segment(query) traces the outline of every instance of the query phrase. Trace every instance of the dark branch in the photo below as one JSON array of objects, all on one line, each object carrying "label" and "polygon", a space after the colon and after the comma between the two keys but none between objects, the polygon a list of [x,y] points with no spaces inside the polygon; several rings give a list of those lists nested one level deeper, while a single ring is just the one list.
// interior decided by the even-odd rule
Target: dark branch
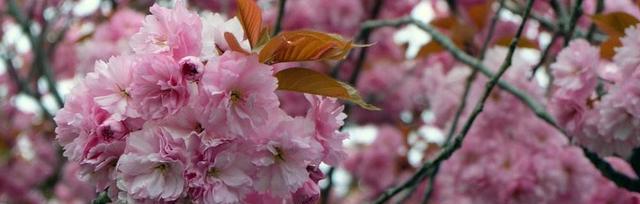
[{"label": "dark branch", "polygon": [[282,24],[284,18],[286,7],[286,0],[280,0],[278,6],[278,14],[276,22],[274,27],[273,36],[277,35],[281,30]]}]

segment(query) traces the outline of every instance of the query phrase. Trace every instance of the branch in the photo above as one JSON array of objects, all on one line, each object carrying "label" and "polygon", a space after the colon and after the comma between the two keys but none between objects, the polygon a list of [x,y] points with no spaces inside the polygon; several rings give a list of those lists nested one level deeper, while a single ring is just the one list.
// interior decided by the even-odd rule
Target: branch
[{"label": "branch", "polygon": [[[592,22],[587,33],[586,39],[589,41],[592,41],[596,30],[596,26],[595,23]],[[602,12],[604,9],[604,0],[597,0],[596,10],[594,14],[598,14]]]},{"label": "branch", "polygon": [[32,33],[30,28],[33,23],[22,13],[15,0],[9,0],[8,3],[8,10],[9,14],[13,17],[20,26],[30,41],[31,45],[31,49],[35,54],[35,58],[33,64],[34,65],[43,72],[49,90],[53,96],[58,106],[62,107],[64,104],[63,100],[57,89],[55,79],[51,70],[47,54],[45,52],[44,45],[46,33],[46,24],[42,26],[42,31],[37,37]]},{"label": "branch", "polygon": [[577,25],[577,21],[582,14],[582,10],[581,8],[583,1],[584,0],[577,0],[575,4],[573,9],[568,27],[567,33],[565,33],[565,37],[564,46],[567,47],[569,43],[572,38]]},{"label": "branch", "polygon": [[282,24],[283,18],[284,20],[286,0],[280,0],[278,6],[278,14],[275,26],[274,27],[273,36],[277,35],[281,30]]},{"label": "branch", "polygon": [[617,171],[606,161],[601,158],[596,154],[583,147],[582,149],[585,155],[591,162],[601,173],[605,177],[612,181],[619,187],[635,192],[640,192],[640,180],[630,178],[624,174]]},{"label": "branch", "polygon": [[429,177],[429,182],[426,188],[423,199],[422,204],[427,204],[433,192],[435,185],[435,176],[436,176],[438,172],[440,167],[438,166],[437,166],[430,172]]},{"label": "branch", "polygon": [[42,112],[45,119],[50,121],[53,122],[53,118],[52,114],[48,111],[44,105],[41,100],[41,96],[39,92],[32,91],[29,86],[28,83],[21,78],[18,73],[10,58],[3,57],[4,60],[7,68],[7,71],[10,77],[14,82],[18,88],[18,92],[22,92],[31,97],[36,101],[38,105]]},{"label": "branch", "polygon": [[[553,33],[564,33],[561,29],[557,27],[555,23],[550,20],[538,15],[534,13],[530,13],[530,18],[539,22],[542,27],[548,30]],[[599,41],[600,42],[604,42],[607,38],[607,36],[599,33],[593,33],[593,40]],[[505,8],[511,12],[517,15],[521,15],[522,13],[520,10],[512,6],[506,4]],[[578,37],[583,37],[587,36],[584,31],[580,30],[581,29],[576,29],[574,34]]]},{"label": "branch", "polygon": [[531,80],[534,78],[537,71],[546,61],[547,59],[547,57],[554,43],[556,42],[560,35],[561,34],[557,33],[556,34],[555,33],[547,46],[546,46],[541,55],[539,61],[533,68],[530,77],[529,75],[529,80]]}]

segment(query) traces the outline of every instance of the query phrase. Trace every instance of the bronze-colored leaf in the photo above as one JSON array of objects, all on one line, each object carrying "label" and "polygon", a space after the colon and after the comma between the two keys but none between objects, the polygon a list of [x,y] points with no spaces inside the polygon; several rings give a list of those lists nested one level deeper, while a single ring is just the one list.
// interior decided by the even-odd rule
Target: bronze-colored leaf
[{"label": "bronze-colored leaf", "polygon": [[593,15],[591,18],[598,28],[604,32],[609,35],[617,35],[622,36],[624,35],[624,31],[627,27],[635,25],[640,23],[640,21],[633,16],[629,14],[622,12],[612,12],[610,13]]},{"label": "bronze-colored leaf", "polygon": [[252,48],[255,46],[259,39],[262,27],[262,13],[260,7],[256,4],[255,0],[237,0],[237,9],[239,20],[240,20],[246,35],[249,41]]},{"label": "bronze-colored leaf", "polygon": [[455,26],[455,25],[459,24],[456,16],[450,15],[452,16],[449,16],[441,18],[437,18],[431,21],[430,24],[437,28],[448,30]]},{"label": "bronze-colored leaf", "polygon": [[278,80],[278,89],[312,94],[338,98],[349,101],[363,108],[370,110],[380,110],[379,108],[370,104],[366,103],[358,93],[356,89],[349,85],[343,82],[341,82],[321,73],[305,68],[289,68],[276,73],[275,76]]},{"label": "bronze-colored leaf", "polygon": [[225,40],[226,40],[229,47],[232,51],[241,52],[239,53],[249,54],[248,52],[243,49],[242,48],[237,40],[234,35],[229,32],[225,32],[224,35]]},{"label": "bronze-colored leaf", "polygon": [[622,44],[620,40],[620,36],[612,35],[614,36],[609,36],[609,38],[604,42],[600,45],[600,56],[605,59],[612,60],[614,55],[615,55],[615,48],[618,47],[622,46]]},{"label": "bronze-colored leaf", "polygon": [[[518,42],[517,47],[526,48],[538,49],[539,48],[538,44],[534,41],[530,40],[526,38],[520,38]],[[514,37],[504,37],[497,39],[495,43],[496,45],[508,47],[510,45],[513,38]]]},{"label": "bronze-colored leaf", "polygon": [[485,27],[491,15],[492,10],[492,6],[494,2],[493,0],[488,0],[483,3],[471,6],[467,9],[468,14],[471,21],[474,25],[476,29],[481,30]]},{"label": "bronze-colored leaf", "polygon": [[273,38],[264,46],[259,55],[260,61],[264,63],[270,64],[282,62],[301,61],[324,60],[337,60],[344,59],[350,50],[354,45],[349,41],[344,40],[339,36],[316,31],[304,30],[300,30],[298,31],[288,31],[282,32]]},{"label": "bronze-colored leaf", "polygon": [[429,56],[431,54],[439,52],[444,51],[444,49],[441,45],[434,41],[430,41],[430,42],[421,47],[422,48],[418,51],[417,58],[421,58]]}]

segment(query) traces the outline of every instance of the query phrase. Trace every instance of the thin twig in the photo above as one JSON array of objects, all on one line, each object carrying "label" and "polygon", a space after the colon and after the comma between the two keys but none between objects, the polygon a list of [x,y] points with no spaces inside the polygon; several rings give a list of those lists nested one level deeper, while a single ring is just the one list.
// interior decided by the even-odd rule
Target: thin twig
[{"label": "thin twig", "polygon": [[565,47],[569,45],[569,43],[573,37],[575,29],[576,29],[578,19],[582,14],[582,6],[583,0],[577,0],[572,11],[570,21],[568,25],[567,31],[565,34],[565,38],[564,45]]},{"label": "thin twig", "polygon": [[[355,36],[355,42],[359,42],[365,30],[369,30],[371,32],[379,28],[386,27],[398,27],[407,24],[411,23],[413,21],[408,17],[403,17],[405,18],[378,20],[369,20],[362,23],[359,31]],[[340,61],[335,64],[331,70],[331,76],[334,78],[338,78],[339,70],[342,65],[345,61]],[[346,58],[349,59],[353,52],[350,52]]]},{"label": "thin twig", "polygon": [[[586,37],[587,41],[592,41],[595,33],[596,31],[596,27],[595,23],[592,22],[588,30],[587,35]],[[594,14],[598,14],[601,13],[604,9],[604,0],[597,0],[596,9]]]},{"label": "thin twig", "polygon": [[284,18],[286,7],[285,8],[286,2],[286,0],[280,0],[278,6],[278,14],[274,28],[273,32],[273,36],[277,35],[281,30],[282,24],[282,22]]},{"label": "thin twig", "polygon": [[[458,106],[452,122],[452,126],[450,128],[444,143],[445,146],[450,142],[457,128],[457,124],[463,112],[466,107],[466,101],[470,91],[471,86],[477,75],[478,71],[477,69],[474,69],[471,75],[467,79],[465,83],[465,87],[461,98],[459,106]],[[485,38],[479,55],[479,60],[483,60],[487,51],[491,40],[495,31],[496,26],[501,12],[505,5],[505,0],[500,0],[499,6],[491,20],[491,23],[489,28],[489,32]]]},{"label": "thin twig", "polygon": [[429,175],[429,181],[425,191],[424,196],[422,203],[423,204],[427,204],[432,194],[435,187],[435,177],[437,174],[440,168],[440,166],[435,166]]},{"label": "thin twig", "polygon": [[560,37],[560,33],[555,33],[551,39],[549,43],[545,48],[541,54],[540,58],[537,64],[532,68],[531,75],[529,76],[529,80],[531,80],[534,78],[537,71],[542,65],[546,62],[548,54],[549,54],[551,49],[559,37]]},{"label": "thin twig", "polygon": [[550,4],[554,10],[556,17],[558,20],[558,24],[561,33],[566,34],[568,22],[569,20],[569,15],[566,10],[566,9],[562,3],[557,0],[550,0]]},{"label": "thin twig", "polygon": [[630,191],[636,192],[640,192],[640,183],[637,179],[633,179],[629,177],[624,174],[617,171],[606,161],[599,157],[598,155],[583,147],[582,149],[585,155],[594,165],[601,173],[605,177],[612,181],[619,187],[621,187]]},{"label": "thin twig", "polygon": [[[535,20],[540,23],[541,27],[545,28],[547,30],[552,33],[558,33],[556,32],[564,33],[554,22],[542,16],[540,16],[534,13],[531,13],[530,16],[531,19]],[[604,42],[607,38],[607,36],[596,32],[593,35],[592,39],[599,42]],[[518,15],[522,15],[522,12],[518,9],[512,6],[506,4],[505,8],[514,14]],[[585,37],[587,34],[583,31],[579,29],[575,29],[575,35],[578,37]]]},{"label": "thin twig", "polygon": [[7,70],[7,72],[16,85],[19,91],[22,92],[31,97],[35,100],[42,112],[45,119],[50,121],[53,122],[53,117],[52,115],[44,105],[41,99],[41,97],[40,93],[32,90],[31,89],[26,81],[23,80],[19,75],[15,67],[9,57],[3,57]]}]

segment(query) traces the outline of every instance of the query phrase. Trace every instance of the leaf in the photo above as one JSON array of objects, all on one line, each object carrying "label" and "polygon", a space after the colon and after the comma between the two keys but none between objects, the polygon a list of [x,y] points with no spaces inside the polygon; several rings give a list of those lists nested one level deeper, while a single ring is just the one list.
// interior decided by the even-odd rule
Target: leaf
[{"label": "leaf", "polygon": [[439,52],[444,51],[444,48],[438,43],[434,41],[430,41],[430,42],[421,47],[421,48],[418,52],[417,56],[415,57],[419,58],[426,57],[430,55],[431,54]]},{"label": "leaf", "polygon": [[237,40],[234,35],[229,32],[225,32],[224,35],[224,37],[228,44],[230,49],[234,51],[246,54],[250,54],[248,52],[243,49],[242,48]]},{"label": "leaf", "polygon": [[[526,38],[520,38],[518,42],[517,47],[526,48],[538,49],[539,48],[537,44],[535,42],[530,40]],[[508,47],[510,45],[513,38],[514,37],[504,37],[497,39],[495,43],[497,45]]]},{"label": "leaf", "polygon": [[262,48],[265,44],[271,40],[271,33],[272,31],[270,27],[266,26],[264,26],[261,31],[260,37],[259,38],[254,48],[254,50],[258,50]]},{"label": "leaf", "polygon": [[344,40],[339,36],[316,31],[304,30],[297,31],[288,31],[282,32],[269,41],[260,52],[259,57],[261,62],[269,64],[284,62],[301,61],[324,60],[339,60],[344,59],[350,50],[354,45],[349,41]]},{"label": "leaf", "polygon": [[609,35],[617,35],[622,36],[624,35],[624,31],[627,27],[635,25],[640,23],[640,21],[634,17],[629,14],[622,12],[613,12],[605,14],[597,14],[592,16],[591,18],[598,28],[604,32]]},{"label": "leaf", "polygon": [[252,48],[255,46],[259,39],[262,27],[262,13],[260,8],[254,0],[237,0],[237,6],[238,16],[243,28]]},{"label": "leaf", "polygon": [[459,24],[456,17],[452,15],[453,16],[442,17],[444,18],[437,18],[432,21],[431,22],[430,24],[437,28],[448,30],[452,28],[456,25]]},{"label": "leaf", "polygon": [[368,110],[380,110],[379,108],[370,104],[366,103],[358,93],[356,89],[345,83],[341,82],[321,73],[305,68],[289,68],[276,73],[275,76],[278,80],[278,89],[312,94],[338,98],[349,101],[359,106]]},{"label": "leaf", "polygon": [[600,56],[605,59],[612,60],[614,55],[615,55],[615,48],[618,47],[622,46],[622,44],[620,40],[620,36],[614,36],[616,35],[612,36],[608,36],[610,37],[604,42],[600,45]]},{"label": "leaf", "polygon": [[475,5],[472,6],[467,9],[469,17],[469,18],[474,25],[475,25],[478,30],[482,30],[486,25],[491,15],[492,7],[492,6],[494,2],[493,0],[488,0],[483,3]]}]

